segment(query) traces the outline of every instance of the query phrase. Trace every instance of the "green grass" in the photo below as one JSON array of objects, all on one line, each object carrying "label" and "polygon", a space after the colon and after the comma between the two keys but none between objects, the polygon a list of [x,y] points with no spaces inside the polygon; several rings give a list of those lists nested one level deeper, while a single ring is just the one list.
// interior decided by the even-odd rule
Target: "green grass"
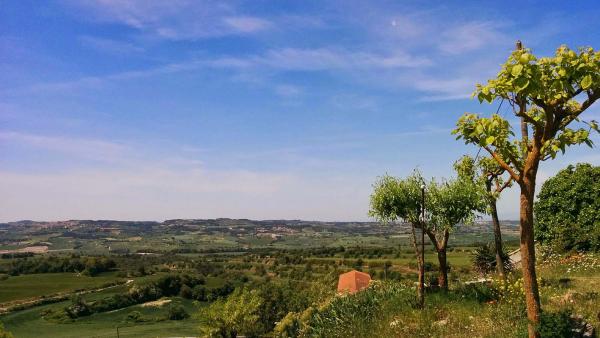
[{"label": "green grass", "polygon": [[7,302],[11,301],[51,295],[56,293],[69,292],[77,290],[101,287],[104,284],[119,280],[114,273],[105,273],[95,277],[91,277],[80,275],[73,273],[48,273],[44,274],[32,274],[16,276],[12,276],[7,279],[0,282],[0,302]]},{"label": "green grass", "polygon": [[[116,337],[117,327],[119,327],[119,337],[158,337],[181,336],[196,336],[198,331],[196,320],[192,317],[181,321],[162,320],[166,315],[169,305],[164,305],[160,307],[144,307],[137,305],[122,309],[81,318],[70,323],[59,324],[46,321],[41,316],[41,312],[50,308],[58,308],[66,306],[70,302],[63,302],[54,304],[37,307],[4,316],[0,319],[5,325],[6,329],[12,332],[14,336],[20,338],[37,337],[59,337],[63,338],[88,337]],[[171,299],[173,304],[182,304],[188,313],[192,314],[198,311],[199,306],[195,305],[190,301],[175,297]],[[139,323],[127,321],[127,315],[134,311],[139,311],[146,318],[151,320]],[[158,318],[161,321],[151,321]]]}]

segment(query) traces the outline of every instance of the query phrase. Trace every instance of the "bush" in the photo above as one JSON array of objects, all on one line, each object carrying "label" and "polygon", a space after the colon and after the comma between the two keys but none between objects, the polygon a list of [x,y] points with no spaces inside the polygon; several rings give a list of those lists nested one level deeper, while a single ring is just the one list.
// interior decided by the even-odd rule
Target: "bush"
[{"label": "bush", "polygon": [[568,338],[573,337],[573,333],[571,329],[573,325],[573,322],[571,318],[571,312],[568,310],[563,310],[555,313],[547,312],[542,312],[539,323],[537,328],[539,333],[541,337],[548,338]]},{"label": "bush", "polygon": [[414,294],[412,288],[396,282],[390,282],[372,281],[368,288],[352,295],[339,295],[332,298],[328,303],[317,308],[311,306],[301,313],[290,313],[279,322],[275,329],[276,334],[286,337],[296,337],[301,336],[314,337],[345,337],[368,336],[372,333],[372,325],[377,322],[382,313],[392,314],[402,308],[414,306]]},{"label": "bush", "polygon": [[140,322],[144,321],[143,318],[142,314],[138,311],[133,311],[129,313],[126,318],[127,321],[136,322]]},{"label": "bush", "polygon": [[181,320],[185,319],[189,317],[189,315],[181,305],[173,305],[169,307],[167,316],[169,320]]},{"label": "bush", "polygon": [[[490,243],[479,246],[473,253],[472,256],[472,262],[474,269],[478,272],[482,274],[486,274],[494,272],[496,269],[496,253],[495,244]],[[505,272],[510,272],[513,268],[512,262],[511,262],[507,252],[503,250],[502,254],[502,258],[504,263],[504,268]]]}]

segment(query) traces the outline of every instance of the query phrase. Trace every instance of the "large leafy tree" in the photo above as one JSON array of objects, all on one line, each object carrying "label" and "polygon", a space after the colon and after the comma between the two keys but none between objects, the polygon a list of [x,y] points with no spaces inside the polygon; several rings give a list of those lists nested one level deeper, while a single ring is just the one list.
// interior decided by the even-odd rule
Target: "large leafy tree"
[{"label": "large leafy tree", "polygon": [[487,157],[480,157],[477,161],[471,157],[465,155],[455,163],[455,168],[462,179],[473,181],[480,189],[484,199],[488,203],[485,212],[491,216],[494,234],[495,267],[497,272],[502,278],[506,278],[505,267],[507,264],[504,253],[500,223],[497,208],[497,202],[501,194],[504,190],[512,185],[512,176],[505,177],[506,171],[493,158]]},{"label": "large leafy tree", "polygon": [[583,122],[581,114],[600,98],[600,53],[590,48],[582,48],[576,51],[564,46],[558,48],[554,56],[538,58],[533,55],[530,50],[521,48],[520,41],[496,77],[488,81],[486,85],[477,84],[475,94],[481,102],[507,101],[513,108],[514,115],[521,120],[521,136],[516,136],[509,121],[497,114],[487,117],[466,113],[459,119],[455,133],[467,143],[477,145],[486,150],[520,187],[520,244],[524,285],[529,323],[529,337],[538,337],[535,329],[540,317],[540,301],[535,266],[533,210],[537,174],[540,162],[557,157],[557,153],[563,152],[570,146],[584,143],[591,146],[590,131],[599,129],[595,121]]},{"label": "large leafy tree", "polygon": [[587,164],[579,164],[575,166],[571,165],[562,170],[558,174],[544,182],[538,195],[538,199],[534,207],[535,215],[535,236],[538,241],[551,245],[560,250],[600,250],[600,167]]},{"label": "large leafy tree", "polygon": [[383,222],[388,222],[403,221],[411,224],[412,234],[412,241],[419,269],[418,297],[421,307],[424,303],[424,265],[423,256],[418,247],[415,228],[422,228],[423,218],[422,220],[423,203],[421,186],[424,184],[423,178],[419,172],[415,171],[412,175],[404,179],[401,179],[386,175],[379,179],[374,185],[374,190],[371,196],[369,215]]}]

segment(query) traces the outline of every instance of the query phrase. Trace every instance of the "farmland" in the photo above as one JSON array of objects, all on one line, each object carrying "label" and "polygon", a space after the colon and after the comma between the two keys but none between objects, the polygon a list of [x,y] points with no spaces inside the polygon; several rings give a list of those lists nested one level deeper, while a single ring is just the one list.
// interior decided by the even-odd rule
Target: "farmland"
[{"label": "farmland", "polygon": [[[0,320],[15,337],[117,337],[137,337],[198,336],[213,307],[239,295],[236,290],[258,290],[272,309],[273,323],[279,321],[287,313],[301,312],[334,296],[338,274],[354,269],[365,271],[375,280],[411,287],[418,276],[408,226],[401,224],[385,226],[374,223],[336,223],[285,221],[214,220],[178,220],[152,224],[102,221],[71,221],[67,224],[4,224],[1,242],[5,251],[45,243],[49,248],[47,253],[37,254],[15,251],[3,254],[0,260],[0,302],[4,312]],[[425,317],[434,319],[418,328],[443,337],[448,330],[466,336],[464,326],[469,317],[496,316],[488,306],[475,300],[457,301],[455,293],[465,292],[461,285],[482,276],[473,269],[473,256],[477,247],[493,239],[488,223],[482,222],[471,226],[461,226],[451,235],[448,253],[452,291],[447,295],[434,293],[427,301],[430,307],[422,318],[402,307],[395,310],[413,323],[421,322]],[[542,289],[549,308],[560,309],[559,296],[570,292],[583,298],[577,300],[575,309],[587,318],[593,318],[594,290],[597,286],[598,263],[591,258],[588,269],[568,270],[570,265],[541,265],[540,270],[547,286]],[[378,330],[380,335],[403,335],[384,323],[402,319],[386,317],[381,311],[368,327],[366,322],[354,323],[356,330]],[[437,255],[428,243],[425,256],[427,282],[434,285],[437,277]],[[446,312],[458,312],[462,318],[444,328],[429,325]],[[503,235],[509,250],[516,247],[516,229],[511,222],[504,222]],[[483,328],[500,336],[515,333],[504,326]],[[498,316],[498,323],[510,323],[512,316]],[[514,330],[520,330],[527,324],[520,318]],[[560,281],[568,276],[568,286]],[[444,312],[430,312],[437,308]]]},{"label": "farmland", "polygon": [[[210,290],[222,290],[224,285],[258,287],[267,283],[286,284],[302,289],[311,284],[329,295],[334,291],[337,273],[354,268],[362,269],[381,279],[407,280],[415,276],[414,257],[408,238],[409,228],[402,224],[384,226],[374,223],[333,223],[290,221],[222,220],[178,220],[161,223],[137,223],[102,221],[74,221],[55,223],[22,223],[1,225],[0,249],[13,251],[4,253],[1,260],[0,301],[9,312],[0,317],[7,329],[18,337],[37,337],[42,332],[52,337],[115,336],[117,327],[121,337],[145,336],[151,331],[153,336],[173,335],[190,336],[198,334],[197,312],[214,300]],[[157,301],[148,301],[74,318],[51,319],[48,314],[70,306],[78,293],[87,304],[125,295],[133,285],[143,285],[169,276],[183,274],[202,277],[199,295],[175,294],[159,297]],[[491,240],[489,225],[483,223],[476,226],[467,227],[452,236],[453,247],[449,254],[449,261],[454,270],[453,278],[460,279],[469,278],[470,255],[474,245]],[[94,256],[114,259],[115,268],[92,276],[86,274],[84,264],[81,271],[39,273],[40,269],[53,272],[58,264],[64,270],[65,261],[89,262]],[[178,304],[191,316],[178,320],[168,320],[168,310]],[[22,248],[41,244],[48,246],[48,252],[41,254],[26,253]],[[515,230],[510,224],[505,229],[506,239],[514,241]],[[431,265],[437,260],[433,251],[425,256]],[[30,302],[41,301],[36,307]],[[158,305],[144,307],[145,303]]]}]

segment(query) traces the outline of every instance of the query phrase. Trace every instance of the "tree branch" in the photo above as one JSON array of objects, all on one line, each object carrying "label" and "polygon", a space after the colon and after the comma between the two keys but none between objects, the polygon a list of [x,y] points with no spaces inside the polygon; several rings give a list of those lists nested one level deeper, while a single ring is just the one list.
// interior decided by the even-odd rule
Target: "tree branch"
[{"label": "tree branch", "polygon": [[512,183],[513,178],[512,175],[502,187],[496,189],[496,192],[499,193],[500,193]]},{"label": "tree branch", "polygon": [[[498,162],[501,167],[507,171],[510,175],[512,177],[516,180],[514,181],[519,181],[520,179],[520,175],[517,175],[513,169],[495,152],[491,150],[488,146],[484,146],[483,148]],[[511,157],[511,162],[516,164],[517,162],[512,158]]]}]

